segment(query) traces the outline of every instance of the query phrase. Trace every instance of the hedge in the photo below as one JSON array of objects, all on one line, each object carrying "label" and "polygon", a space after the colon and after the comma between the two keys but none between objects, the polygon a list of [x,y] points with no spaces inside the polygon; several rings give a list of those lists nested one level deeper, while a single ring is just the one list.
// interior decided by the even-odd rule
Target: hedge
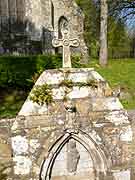
[{"label": "hedge", "polygon": [[[23,56],[25,57],[19,56],[0,56],[0,87],[5,88],[12,87],[19,88],[28,89],[32,87],[34,82],[32,80],[35,74],[39,74],[43,72],[46,69],[51,69],[58,68],[62,67],[62,59],[60,55],[39,55],[35,56]],[[74,67],[80,67],[79,60],[79,58],[77,57],[72,57],[73,61]]]}]

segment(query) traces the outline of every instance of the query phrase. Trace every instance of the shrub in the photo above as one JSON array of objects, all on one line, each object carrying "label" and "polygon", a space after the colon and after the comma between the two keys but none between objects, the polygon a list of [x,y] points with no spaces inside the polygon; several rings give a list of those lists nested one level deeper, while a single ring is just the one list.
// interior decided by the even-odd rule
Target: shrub
[{"label": "shrub", "polygon": [[[31,87],[32,87],[39,76],[45,69],[50,69],[61,68],[62,66],[62,59],[61,55],[39,55],[35,56],[0,56],[0,87],[5,88],[12,87],[24,89],[31,89]],[[74,56],[73,58],[72,56],[72,61],[73,67],[81,67],[80,62],[79,64],[80,59],[78,56]]]},{"label": "shrub", "polygon": [[50,56],[52,55],[42,55],[38,56],[29,56],[21,57],[23,56],[18,57],[12,56],[1,56],[0,59],[0,87],[12,87],[19,88],[28,89],[32,87],[34,82],[33,83],[32,78],[36,72],[37,73],[39,74],[42,72],[46,69],[58,68],[61,67],[62,61],[60,56],[56,55]]}]

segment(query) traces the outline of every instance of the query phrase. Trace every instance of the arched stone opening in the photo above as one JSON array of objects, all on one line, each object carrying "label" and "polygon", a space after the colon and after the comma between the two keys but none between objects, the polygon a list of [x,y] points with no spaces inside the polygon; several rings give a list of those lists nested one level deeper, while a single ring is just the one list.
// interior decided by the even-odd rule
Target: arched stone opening
[{"label": "arched stone opening", "polygon": [[51,23],[53,30],[54,28],[54,23],[55,25],[54,18],[54,5],[52,0],[51,3]]},{"label": "arched stone opening", "polygon": [[59,19],[58,24],[58,38],[62,39],[60,38],[62,38],[62,31],[66,29],[67,30],[69,30],[69,24],[68,20],[65,16],[61,16]]},{"label": "arched stone opening", "polygon": [[[48,157],[43,162],[41,167],[40,176],[40,180],[72,180],[76,180],[80,179],[87,180],[91,178],[91,180],[100,180],[101,174],[102,176],[102,180],[104,176],[105,178],[107,171],[108,173],[109,166],[109,162],[108,162],[104,153],[97,145],[90,136],[82,132],[77,133],[79,134],[71,133],[67,133],[56,141],[50,149],[48,155]],[[70,146],[70,150],[68,149]]]}]

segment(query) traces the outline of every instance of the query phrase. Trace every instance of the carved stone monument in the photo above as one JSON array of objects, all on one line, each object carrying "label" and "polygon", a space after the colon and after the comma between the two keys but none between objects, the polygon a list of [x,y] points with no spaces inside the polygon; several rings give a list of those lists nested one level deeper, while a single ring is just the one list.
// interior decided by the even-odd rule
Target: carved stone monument
[{"label": "carved stone monument", "polygon": [[53,39],[52,43],[54,47],[63,47],[63,68],[70,68],[72,67],[71,62],[71,53],[70,49],[71,45],[73,47],[78,47],[79,45],[79,39],[75,38],[74,39],[70,39],[68,30],[67,29],[63,29],[62,32],[62,39]]},{"label": "carved stone monument", "polygon": [[[124,109],[118,98],[111,95],[113,94],[108,84],[93,68],[81,68],[79,69],[71,68],[71,54],[70,47],[75,47],[79,46],[79,40],[70,37],[69,30],[66,28],[61,28],[62,37],[53,40],[53,46],[58,47],[63,46],[63,68],[59,69],[47,70],[43,72],[37,81],[33,89],[37,87],[49,86],[46,92],[49,92],[49,98],[53,100],[49,103],[45,102],[41,105],[32,100],[28,97],[16,118],[7,120],[0,120],[0,148],[2,155],[0,153],[0,160],[7,163],[10,159],[11,163],[10,173],[8,175],[8,180],[82,180],[134,180],[135,178],[131,173],[135,168],[134,162],[131,164],[135,157],[133,142],[133,133],[127,113]],[[48,99],[48,94],[47,93],[43,95],[38,92],[39,98]],[[36,96],[31,90],[30,95]],[[68,87],[71,91],[65,91]],[[72,3],[69,0],[65,2]],[[8,151],[4,150],[9,147]],[[65,1],[60,1],[62,3]]]},{"label": "carved stone monument", "polygon": [[[11,161],[11,172],[8,176],[9,180],[60,180],[114,180],[134,180],[135,178],[134,174],[132,173],[134,170],[131,163],[135,157],[134,152],[133,133],[127,113],[123,108],[117,97],[113,97],[112,93],[108,94],[110,89],[106,81],[93,69],[88,69],[60,68],[62,69],[47,70],[43,72],[35,84],[41,86],[47,83],[51,88],[53,102],[47,105],[46,104],[42,105],[35,103],[28,97],[18,115],[15,119],[3,120],[0,121],[0,143],[1,151],[0,158],[2,162],[7,162]],[[68,93],[65,92],[66,84],[62,85],[63,81],[72,82],[73,85]],[[86,83],[95,81],[96,86],[89,85]],[[65,95],[67,98],[67,102],[65,102]],[[8,151],[2,148],[9,148]],[[4,140],[4,146],[2,139]]]},{"label": "carved stone monument", "polygon": [[75,173],[77,169],[77,167],[80,157],[80,155],[76,147],[76,141],[72,139],[73,140],[70,140],[67,146],[68,150],[67,155],[67,169],[69,173]]}]

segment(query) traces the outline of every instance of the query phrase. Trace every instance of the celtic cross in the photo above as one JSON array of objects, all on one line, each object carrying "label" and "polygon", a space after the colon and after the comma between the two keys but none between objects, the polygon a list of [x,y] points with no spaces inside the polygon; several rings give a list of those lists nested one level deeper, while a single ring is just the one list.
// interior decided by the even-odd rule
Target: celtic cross
[{"label": "celtic cross", "polygon": [[62,31],[62,39],[53,39],[52,43],[54,47],[63,47],[63,68],[70,68],[72,67],[71,62],[71,54],[70,47],[78,47],[80,43],[78,39],[77,38],[71,39],[69,38],[69,34],[68,29],[67,31],[66,29]]}]

